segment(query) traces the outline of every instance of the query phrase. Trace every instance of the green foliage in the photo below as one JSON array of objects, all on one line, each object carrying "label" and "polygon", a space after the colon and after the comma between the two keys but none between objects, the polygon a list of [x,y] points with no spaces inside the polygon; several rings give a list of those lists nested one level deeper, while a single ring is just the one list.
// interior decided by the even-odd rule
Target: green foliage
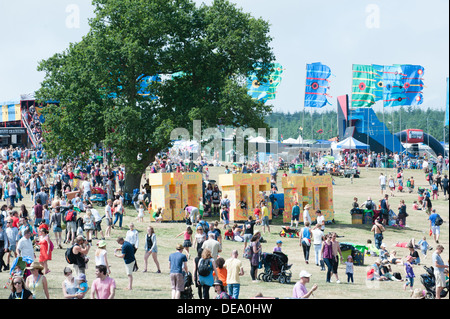
[{"label": "green foliage", "polygon": [[[130,1],[114,0],[94,0],[95,17],[90,20],[90,31],[79,43],[71,44],[68,49],[40,62],[38,69],[46,74],[37,96],[41,100],[59,100],[59,106],[47,107],[45,127],[45,146],[51,154],[68,158],[88,151],[94,143],[102,142],[108,147],[112,147],[119,159],[133,173],[141,172],[153,160],[156,153],[170,146],[170,132],[176,128],[185,128],[192,132],[192,120],[202,120],[202,127],[215,127],[221,118],[224,125],[251,127],[266,127],[264,118],[273,108],[251,100],[241,80],[251,72],[255,63],[263,64],[261,75],[268,74],[275,58],[270,47],[269,24],[263,20],[254,18],[226,0],[216,0],[209,6],[204,4],[198,7],[191,0],[134,0]],[[183,76],[171,78],[159,83],[154,83],[151,87],[158,100],[151,100],[138,94],[141,76],[150,76],[158,74],[168,75],[183,71]],[[142,161],[137,160],[138,154],[142,154]]]}]

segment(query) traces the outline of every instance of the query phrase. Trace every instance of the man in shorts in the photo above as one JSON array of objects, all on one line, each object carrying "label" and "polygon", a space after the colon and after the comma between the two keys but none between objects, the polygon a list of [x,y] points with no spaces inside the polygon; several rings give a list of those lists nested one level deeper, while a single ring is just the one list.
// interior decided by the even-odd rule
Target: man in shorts
[{"label": "man in shorts", "polygon": [[115,256],[119,258],[123,258],[125,263],[126,273],[128,277],[129,281],[129,286],[128,284],[127,290],[132,290],[133,276],[133,271],[135,268],[136,259],[135,258],[135,250],[134,246],[130,243],[126,241],[125,241],[123,237],[118,237],[117,242],[121,247],[122,248],[117,248],[114,253]]},{"label": "man in shorts", "polygon": [[176,252],[172,253],[169,257],[170,278],[171,282],[172,295],[172,299],[180,299],[181,292],[184,291],[184,282],[183,269],[187,274],[188,270],[187,263],[187,259],[186,255],[182,253],[183,249],[184,249],[183,245],[179,244],[176,248]]},{"label": "man in shorts", "polygon": [[265,229],[267,225],[267,228],[269,233],[270,233],[269,218],[269,210],[264,201],[261,201],[262,220],[262,224],[264,233],[267,231]]},{"label": "man in shorts", "polygon": [[436,225],[436,219],[439,215],[436,213],[436,209],[433,209],[428,219],[430,224],[430,229],[434,239],[436,243],[439,243],[440,229],[440,225]]},{"label": "man in shorts", "polygon": [[446,287],[445,273],[444,270],[450,266],[446,265],[445,265],[443,260],[441,256],[442,251],[443,253],[444,247],[441,245],[437,245],[436,248],[435,252],[433,253],[432,258],[434,269],[434,274],[436,282],[435,284],[436,288],[435,297],[437,299],[441,299],[441,293],[444,287]]}]

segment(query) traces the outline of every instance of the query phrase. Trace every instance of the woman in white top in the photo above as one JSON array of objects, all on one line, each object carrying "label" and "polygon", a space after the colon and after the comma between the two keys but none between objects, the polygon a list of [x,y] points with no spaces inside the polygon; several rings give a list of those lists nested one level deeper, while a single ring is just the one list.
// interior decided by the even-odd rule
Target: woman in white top
[{"label": "woman in white top", "polygon": [[102,240],[97,243],[98,248],[95,253],[95,262],[96,266],[101,265],[102,265],[106,266],[107,270],[108,275],[109,274],[111,273],[110,270],[107,258],[106,241]]},{"label": "woman in white top", "polygon": [[112,223],[112,201],[113,200],[109,199],[107,200],[107,204],[105,208],[105,217],[107,224],[107,228],[105,232],[105,236],[108,237],[110,237],[111,233]]}]

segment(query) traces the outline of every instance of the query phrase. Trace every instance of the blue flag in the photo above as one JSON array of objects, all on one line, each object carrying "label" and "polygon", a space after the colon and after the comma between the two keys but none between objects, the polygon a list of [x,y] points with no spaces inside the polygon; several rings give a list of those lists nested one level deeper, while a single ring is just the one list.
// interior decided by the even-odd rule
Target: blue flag
[{"label": "blue flag", "polygon": [[307,64],[306,70],[307,70],[306,78],[305,97],[305,101],[304,106],[307,107],[321,108],[328,104],[330,104],[327,99],[328,95],[327,92],[329,88],[329,82],[328,78],[331,76],[331,71],[329,67],[319,62],[317,63]]}]

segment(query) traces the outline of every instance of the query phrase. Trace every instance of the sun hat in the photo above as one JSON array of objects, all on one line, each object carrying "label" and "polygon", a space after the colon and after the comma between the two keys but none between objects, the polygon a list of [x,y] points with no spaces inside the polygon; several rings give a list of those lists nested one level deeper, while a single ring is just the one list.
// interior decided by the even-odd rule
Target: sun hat
[{"label": "sun hat", "polygon": [[308,278],[312,276],[311,274],[304,270],[302,270],[299,275],[300,278]]},{"label": "sun hat", "polygon": [[183,245],[179,244],[176,246],[176,250],[183,250],[184,249]]},{"label": "sun hat", "polygon": [[29,270],[36,269],[43,270],[44,268],[38,261],[34,261],[34,263],[33,261],[29,267],[27,267],[25,268]]},{"label": "sun hat", "polygon": [[76,280],[85,281],[86,281],[86,275],[82,273],[81,273],[77,276]]},{"label": "sun hat", "polygon": [[277,240],[276,244],[282,244],[282,241],[281,240]]},{"label": "sun hat", "polygon": [[100,240],[97,244],[97,245],[99,248],[106,247],[106,241],[104,240]]}]

